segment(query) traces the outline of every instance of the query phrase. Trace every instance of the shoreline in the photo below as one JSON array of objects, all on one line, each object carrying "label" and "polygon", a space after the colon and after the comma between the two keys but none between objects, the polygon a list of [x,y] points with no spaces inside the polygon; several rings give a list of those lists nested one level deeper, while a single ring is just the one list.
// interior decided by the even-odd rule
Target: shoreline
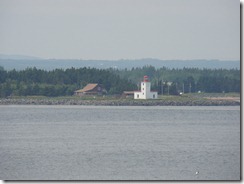
[{"label": "shoreline", "polygon": [[74,105],[95,106],[240,106],[240,101],[224,99],[189,99],[184,101],[172,100],[164,100],[160,99],[154,100],[143,100],[123,99],[101,100],[93,100],[71,99],[29,99],[23,98],[17,99],[13,99],[3,98],[5,99],[0,99],[0,105]]}]

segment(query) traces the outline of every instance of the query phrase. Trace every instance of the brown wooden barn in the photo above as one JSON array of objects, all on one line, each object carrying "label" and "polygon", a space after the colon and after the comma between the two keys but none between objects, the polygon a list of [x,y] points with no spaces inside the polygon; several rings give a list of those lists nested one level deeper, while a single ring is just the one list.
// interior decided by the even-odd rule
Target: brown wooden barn
[{"label": "brown wooden barn", "polygon": [[86,85],[83,89],[77,90],[74,92],[74,95],[78,96],[91,95],[101,95],[105,93],[106,93],[106,91],[103,87],[102,85],[95,83],[90,83]]}]

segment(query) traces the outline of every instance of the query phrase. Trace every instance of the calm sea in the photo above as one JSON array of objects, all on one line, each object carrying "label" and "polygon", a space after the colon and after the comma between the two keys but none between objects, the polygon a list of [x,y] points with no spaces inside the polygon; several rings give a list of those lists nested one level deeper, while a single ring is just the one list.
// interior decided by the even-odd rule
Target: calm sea
[{"label": "calm sea", "polygon": [[240,180],[240,107],[137,107],[61,106],[0,106],[0,180],[7,180]]}]

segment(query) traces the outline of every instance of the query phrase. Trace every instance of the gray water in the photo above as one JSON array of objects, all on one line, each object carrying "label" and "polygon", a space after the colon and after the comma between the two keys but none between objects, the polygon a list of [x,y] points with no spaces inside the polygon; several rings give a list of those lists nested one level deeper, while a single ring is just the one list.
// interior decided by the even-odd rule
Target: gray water
[{"label": "gray water", "polygon": [[66,106],[0,106],[0,179],[5,180],[240,180],[240,107],[130,107]]}]

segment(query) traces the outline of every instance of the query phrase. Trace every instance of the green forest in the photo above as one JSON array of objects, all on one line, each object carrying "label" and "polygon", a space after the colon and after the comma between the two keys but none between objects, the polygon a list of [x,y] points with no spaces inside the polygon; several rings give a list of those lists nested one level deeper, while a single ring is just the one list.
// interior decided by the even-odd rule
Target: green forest
[{"label": "green forest", "polygon": [[83,88],[86,84],[91,83],[98,83],[103,85],[108,92],[108,94],[121,94],[125,90],[132,90],[136,88],[136,85],[126,79],[122,79],[117,75],[107,70],[104,70],[92,68],[80,68],[78,69],[72,68],[64,70],[62,69],[56,69],[51,71],[47,71],[35,68],[27,68],[27,69],[19,71],[14,70],[8,71],[1,69],[0,72],[0,97],[15,96],[22,96],[37,95],[53,97],[56,96],[68,96],[73,95],[75,90]]},{"label": "green forest", "polygon": [[110,69],[110,71],[116,73],[122,78],[126,79],[138,85],[139,87],[139,82],[142,80],[144,75],[148,75],[151,82],[152,90],[157,90],[159,94],[170,94],[175,95],[180,92],[189,93],[194,93],[199,91],[209,93],[235,92],[240,93],[240,69],[205,69],[193,68],[173,69],[169,69],[165,67],[157,69],[152,66],[145,66],[141,68],[133,68],[130,70],[125,69],[123,70],[118,70]]},{"label": "green forest", "polygon": [[137,90],[144,75],[148,75],[150,80],[152,83],[152,90],[157,90],[159,94],[170,95],[177,95],[181,92],[188,93],[194,93],[199,91],[208,93],[217,93],[240,92],[240,70],[236,69],[202,69],[194,68],[170,69],[165,67],[157,69],[152,66],[145,66],[141,68],[123,69],[118,70],[110,68],[110,69],[81,68],[59,69],[49,71],[35,68],[28,68],[20,71],[14,70],[7,71],[2,67],[0,67],[0,97],[17,96],[46,96],[50,97],[61,96],[68,96],[73,95],[74,91],[82,88],[89,83],[98,83],[103,85],[108,92],[108,95],[119,95],[123,93],[123,91]]}]

